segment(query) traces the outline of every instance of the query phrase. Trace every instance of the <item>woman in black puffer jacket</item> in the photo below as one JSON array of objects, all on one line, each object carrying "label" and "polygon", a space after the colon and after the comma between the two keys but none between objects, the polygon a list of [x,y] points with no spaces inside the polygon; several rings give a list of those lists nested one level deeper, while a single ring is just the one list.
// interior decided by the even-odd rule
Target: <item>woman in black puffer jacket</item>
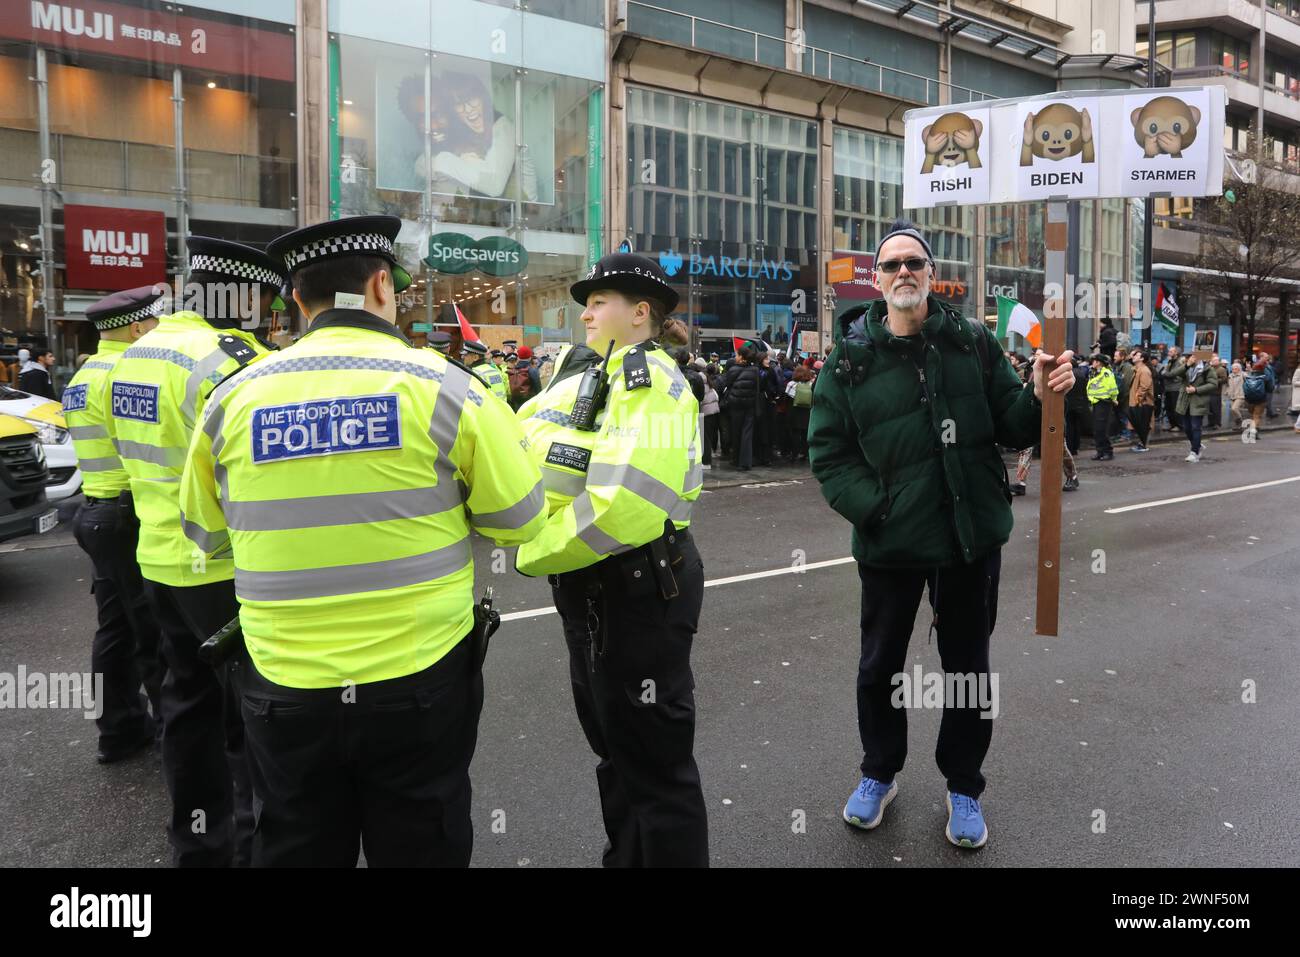
[{"label": "woman in black puffer jacket", "polygon": [[723,412],[729,417],[731,430],[731,465],[741,470],[749,470],[752,466],[754,429],[760,391],[760,369],[755,365],[756,351],[747,342],[739,351],[736,363],[727,370],[720,395]]}]

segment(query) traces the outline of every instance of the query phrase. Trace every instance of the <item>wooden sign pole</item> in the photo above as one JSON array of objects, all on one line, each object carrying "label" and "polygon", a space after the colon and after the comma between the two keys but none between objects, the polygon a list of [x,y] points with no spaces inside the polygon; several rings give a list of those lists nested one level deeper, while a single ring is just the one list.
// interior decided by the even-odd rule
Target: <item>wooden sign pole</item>
[{"label": "wooden sign pole", "polygon": [[[1065,395],[1048,389],[1045,382],[1040,440],[1040,502],[1037,577],[1036,634],[1050,636],[1058,635],[1060,581],[1061,507],[1063,466]],[[1068,242],[1068,209],[1065,201],[1048,201],[1045,234],[1045,289],[1056,290],[1057,296],[1044,300],[1043,313],[1042,348],[1048,355],[1059,356],[1065,349],[1065,312],[1066,254]]]}]

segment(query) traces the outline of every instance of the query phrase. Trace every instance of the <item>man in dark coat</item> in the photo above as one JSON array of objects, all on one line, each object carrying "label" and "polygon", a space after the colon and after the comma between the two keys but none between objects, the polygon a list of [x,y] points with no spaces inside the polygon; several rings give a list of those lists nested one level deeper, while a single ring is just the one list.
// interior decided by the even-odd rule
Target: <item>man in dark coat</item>
[{"label": "man in dark coat", "polygon": [[22,391],[54,400],[56,396],[51,371],[55,364],[55,357],[52,351],[36,349],[32,358],[23,364],[18,377],[18,388]]},{"label": "man in dark coat", "polygon": [[1058,357],[1037,354],[1030,384],[1022,384],[986,326],[966,321],[954,308],[929,295],[935,261],[927,241],[911,223],[897,222],[887,230],[875,255],[875,283],[885,298],[850,311],[840,320],[844,337],[830,356],[815,388],[809,435],[811,467],[829,504],[852,524],[852,549],[861,582],[861,653],[857,682],[858,723],[863,749],[862,778],[842,813],[847,823],[867,830],[876,826],[899,789],[894,776],[903,768],[907,747],[907,715],[898,698],[895,676],[906,672],[908,646],[924,585],[928,587],[944,672],[984,690],[977,705],[967,700],[945,703],[936,755],[948,786],[947,840],[961,847],[982,847],[989,836],[978,800],[986,782],[980,770],[991,740],[989,637],[995,623],[1001,548],[1012,530],[1011,494],[997,444],[1021,450],[1039,441],[1043,389],[1066,393],[1075,382],[1069,351]]}]

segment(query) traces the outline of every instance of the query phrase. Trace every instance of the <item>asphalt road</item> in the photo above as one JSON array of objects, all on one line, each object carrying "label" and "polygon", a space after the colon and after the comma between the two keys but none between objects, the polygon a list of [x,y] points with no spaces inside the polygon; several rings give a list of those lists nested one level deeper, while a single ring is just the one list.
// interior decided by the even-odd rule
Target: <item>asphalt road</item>
[{"label": "asphalt road", "polygon": [[[876,832],[856,833],[839,819],[860,759],[854,704],[858,583],[852,562],[708,587],[694,654],[698,711],[697,752],[710,817],[712,862],[717,866],[1293,866],[1300,848],[1293,793],[1300,774],[1296,587],[1300,579],[1300,481],[1109,515],[1107,509],[1300,476],[1300,436],[1270,432],[1255,447],[1224,439],[1211,441],[1200,465],[1184,464],[1185,444],[1158,445],[1143,456],[1120,451],[1112,463],[1082,462],[1082,489],[1064,496],[1061,636],[1033,635],[1038,463],[1004,554],[999,620],[992,655],[1001,693],[983,800],[991,841],[980,853],[960,852],[943,840],[944,783],[932,760],[939,711],[910,711],[910,760],[899,778],[901,792]],[[486,669],[487,697],[474,766],[475,866],[592,866],[603,846],[592,757],[572,712],[563,639],[553,613],[509,620],[494,640]],[[76,711],[2,710],[0,716],[0,865],[161,866],[168,861],[161,768],[150,754],[107,768],[94,763],[95,728]],[[704,493],[693,524],[710,581],[848,557],[848,527],[824,503],[807,473],[777,471],[779,484],[721,487]],[[88,591],[89,563],[63,528],[0,555],[0,671],[81,671],[88,668],[94,606]],[[549,608],[545,583],[493,571],[492,549],[476,542],[480,583],[494,583],[503,613]],[[924,605],[911,644],[909,667],[940,668]],[[1243,702],[1243,682],[1253,682],[1255,702]],[[1097,550],[1104,550],[1105,573],[1095,573]]]}]

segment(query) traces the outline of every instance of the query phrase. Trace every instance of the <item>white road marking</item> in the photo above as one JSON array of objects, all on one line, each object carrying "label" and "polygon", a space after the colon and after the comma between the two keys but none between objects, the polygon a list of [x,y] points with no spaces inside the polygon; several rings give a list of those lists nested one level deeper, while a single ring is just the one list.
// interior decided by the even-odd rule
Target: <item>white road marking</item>
[{"label": "white road marking", "polygon": [[1196,500],[1263,488],[1300,481],[1300,476],[1213,491],[1108,509],[1103,510],[1105,514],[1119,514],[1127,512]]},{"label": "white road marking", "polygon": [[[792,574],[851,563],[856,560],[851,556],[842,558],[733,576],[704,582],[706,588],[783,575]],[[544,607],[501,614],[501,623],[531,618],[556,613],[555,607]]]}]

